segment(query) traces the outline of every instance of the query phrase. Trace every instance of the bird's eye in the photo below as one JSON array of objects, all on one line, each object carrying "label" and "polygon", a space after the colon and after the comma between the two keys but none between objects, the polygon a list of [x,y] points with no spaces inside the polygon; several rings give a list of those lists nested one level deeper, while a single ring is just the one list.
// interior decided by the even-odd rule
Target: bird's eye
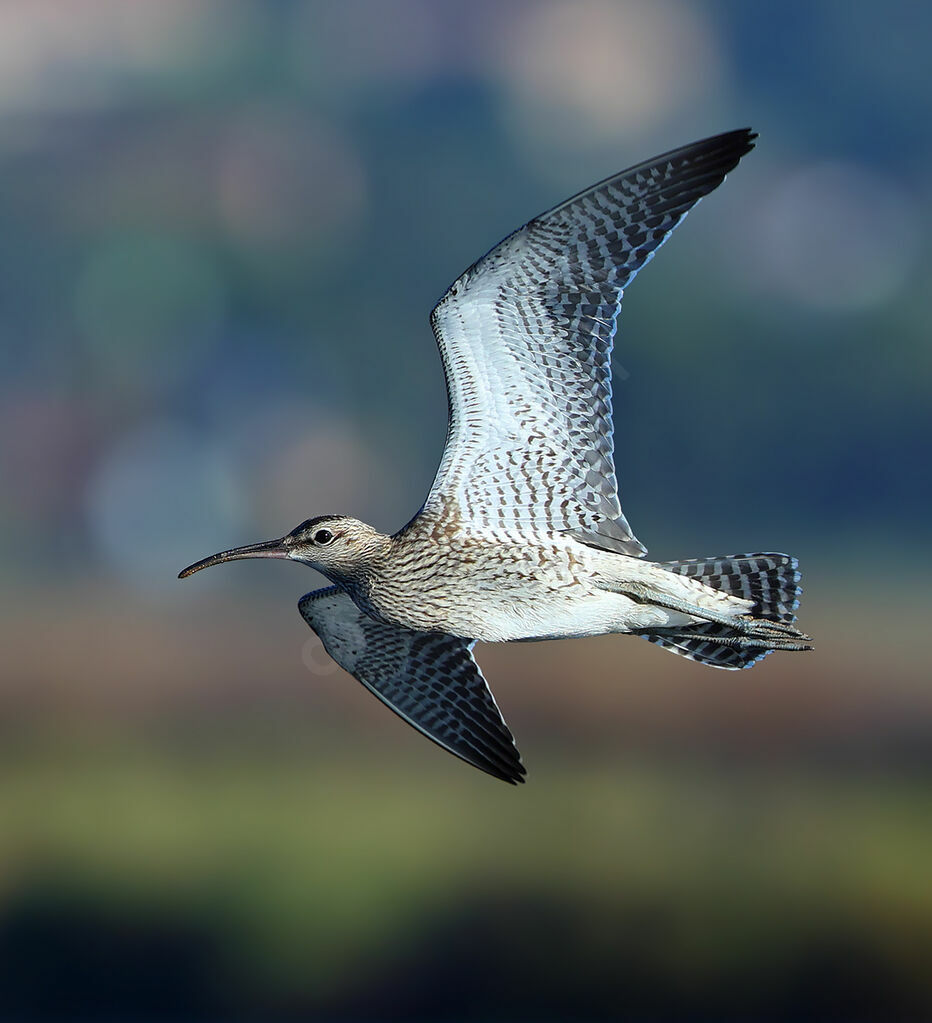
[{"label": "bird's eye", "polygon": [[327,529],[320,529],[315,533],[313,538],[315,543],[319,545],[328,545],[333,539],[333,533]]}]

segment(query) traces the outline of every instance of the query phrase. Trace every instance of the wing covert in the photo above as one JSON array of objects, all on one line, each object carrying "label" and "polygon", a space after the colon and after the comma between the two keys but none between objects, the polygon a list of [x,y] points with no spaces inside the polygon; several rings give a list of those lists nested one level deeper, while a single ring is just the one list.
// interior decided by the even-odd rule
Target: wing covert
[{"label": "wing covert", "polygon": [[611,352],[623,290],[696,202],[715,188],[753,145],[750,130],[740,130],[689,145],[628,169],[571,198],[513,233],[459,277],[430,316],[443,362],[449,401],[449,427],[443,458],[422,513],[440,517],[454,510],[461,522],[490,527],[522,526],[544,530],[571,530],[583,540],[636,556],[647,551],[633,534],[621,510],[613,456]]},{"label": "wing covert", "polygon": [[471,642],[444,634],[418,632],[377,621],[358,609],[347,593],[338,587],[329,587],[306,594],[298,603],[300,614],[320,638],[329,655],[400,717],[443,748],[483,771],[512,784],[524,781],[525,771],[512,736],[473,657]]}]

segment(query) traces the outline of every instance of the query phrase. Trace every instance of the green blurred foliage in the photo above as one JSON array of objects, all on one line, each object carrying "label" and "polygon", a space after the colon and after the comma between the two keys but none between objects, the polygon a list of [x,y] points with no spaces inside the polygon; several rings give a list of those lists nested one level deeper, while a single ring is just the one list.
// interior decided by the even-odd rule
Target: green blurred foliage
[{"label": "green blurred foliage", "polygon": [[[7,951],[14,954],[4,985],[25,1003],[60,1005],[55,996],[11,972],[24,958],[12,943],[37,940],[24,923],[31,913],[51,933],[50,907],[113,957],[108,963],[90,951],[84,961],[100,984],[111,968],[146,974],[156,965],[135,962],[133,945],[120,949],[117,936],[135,922],[180,936],[162,952],[169,1012],[185,1009],[175,985],[187,947],[181,936],[192,923],[211,968],[196,971],[189,994],[228,1008],[297,1005],[311,1012],[346,1006],[374,1016],[399,975],[412,984],[397,1005],[419,1015],[449,1015],[448,997],[464,1015],[495,1015],[494,985],[505,985],[507,1014],[519,1012],[508,977],[536,975],[540,991],[521,993],[532,1007],[552,987],[554,1018],[570,1011],[559,995],[581,998],[580,1010],[599,1013],[619,998],[644,1011],[664,1007],[686,1015],[695,1007],[768,1016],[782,1000],[800,1018],[817,1018],[802,996],[813,963],[823,960],[823,998],[851,1008],[851,990],[864,997],[864,1012],[916,1009],[931,995],[924,949],[931,939],[932,896],[926,883],[932,828],[914,810],[929,792],[914,780],[855,771],[829,775],[805,766],[697,763],[553,754],[520,796],[462,772],[432,776],[404,753],[388,773],[380,763],[387,750],[349,756],[331,743],[315,754],[218,748],[148,746],[37,750],[8,773],[0,804]],[[67,945],[50,950],[49,968],[68,972]],[[446,969],[452,988],[441,993],[431,969]],[[87,994],[94,1008],[107,1005],[107,987]],[[491,964],[477,940],[497,946],[500,961]],[[480,963],[492,988],[470,980]]]}]

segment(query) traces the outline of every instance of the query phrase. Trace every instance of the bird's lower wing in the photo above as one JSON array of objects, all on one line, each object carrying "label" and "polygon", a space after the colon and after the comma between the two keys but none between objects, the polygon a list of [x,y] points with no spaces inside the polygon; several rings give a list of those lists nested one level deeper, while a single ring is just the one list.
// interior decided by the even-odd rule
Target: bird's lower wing
[{"label": "bird's lower wing", "polygon": [[301,615],[320,638],[328,654],[398,715],[437,744],[481,770],[510,783],[523,782],[525,773],[515,742],[472,655],[472,642],[448,635],[413,631],[378,621],[359,610],[347,593],[336,586],[307,593],[298,604]]}]

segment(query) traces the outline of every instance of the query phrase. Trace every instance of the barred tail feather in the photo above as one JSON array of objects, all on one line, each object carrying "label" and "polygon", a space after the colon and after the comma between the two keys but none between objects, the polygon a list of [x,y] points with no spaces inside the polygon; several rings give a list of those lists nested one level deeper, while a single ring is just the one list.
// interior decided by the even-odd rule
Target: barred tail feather
[{"label": "barred tail feather", "polygon": [[[795,621],[801,591],[797,559],[776,552],[704,560],[699,559],[660,563],[666,570],[694,578],[706,585],[755,603],[748,612],[751,617],[792,625]],[[641,634],[644,638],[671,651],[703,664],[724,669],[737,670],[751,667],[774,650],[763,645],[751,646],[742,641],[737,631],[724,624],[708,622],[680,629],[660,629]]]},{"label": "barred tail feather", "polygon": [[797,558],[775,552],[750,555],[725,557],[705,560],[699,559],[659,563],[664,569],[696,579],[708,586],[747,600],[753,600],[755,604],[748,613],[755,617],[789,623],[795,622],[801,591]]},{"label": "barred tail feather", "polygon": [[729,640],[736,635],[734,631],[719,623],[704,623],[691,628],[688,633],[684,631],[658,629],[650,633],[638,633],[641,637],[665,649],[702,664],[728,670],[741,670],[751,667],[774,651],[769,648],[741,648],[729,645]]}]

